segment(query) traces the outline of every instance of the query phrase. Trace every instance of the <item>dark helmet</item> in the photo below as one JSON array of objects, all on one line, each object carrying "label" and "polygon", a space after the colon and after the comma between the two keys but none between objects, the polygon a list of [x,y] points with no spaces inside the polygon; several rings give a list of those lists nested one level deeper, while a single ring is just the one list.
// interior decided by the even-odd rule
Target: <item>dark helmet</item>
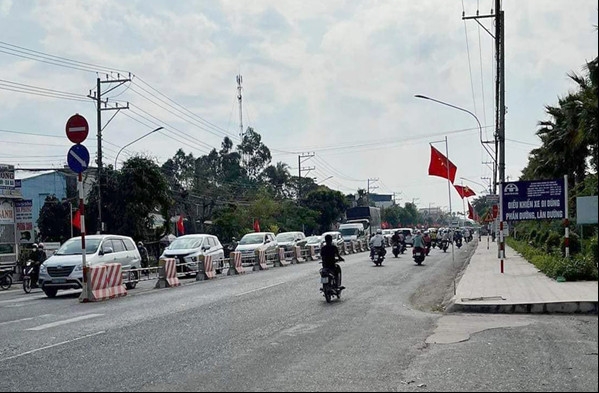
[{"label": "dark helmet", "polygon": [[326,235],[325,236],[325,243],[327,244],[331,244],[332,242],[332,235],[328,234]]}]

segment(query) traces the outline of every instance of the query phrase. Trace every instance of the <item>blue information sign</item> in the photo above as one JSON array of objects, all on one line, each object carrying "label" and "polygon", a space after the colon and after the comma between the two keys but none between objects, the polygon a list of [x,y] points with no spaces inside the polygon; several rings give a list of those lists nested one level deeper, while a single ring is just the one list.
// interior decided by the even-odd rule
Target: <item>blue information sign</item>
[{"label": "blue information sign", "polygon": [[85,146],[80,144],[74,144],[69,150],[67,157],[67,161],[69,166],[73,171],[77,173],[81,173],[87,169],[89,165],[90,157],[89,152]]},{"label": "blue information sign", "polygon": [[563,178],[556,180],[542,180],[510,182],[502,184],[501,191],[502,200],[503,220],[508,221],[541,220],[548,219],[564,219],[566,211],[565,200],[565,183]]}]

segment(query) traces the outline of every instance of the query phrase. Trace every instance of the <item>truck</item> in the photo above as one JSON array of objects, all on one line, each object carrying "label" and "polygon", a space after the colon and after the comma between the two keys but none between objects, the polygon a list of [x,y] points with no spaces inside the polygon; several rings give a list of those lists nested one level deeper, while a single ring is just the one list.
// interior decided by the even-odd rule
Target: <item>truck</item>
[{"label": "truck", "polygon": [[367,206],[358,206],[347,209],[346,214],[346,223],[362,223],[364,227],[364,230],[372,236],[376,231],[377,229],[381,229],[381,219],[380,208]]}]

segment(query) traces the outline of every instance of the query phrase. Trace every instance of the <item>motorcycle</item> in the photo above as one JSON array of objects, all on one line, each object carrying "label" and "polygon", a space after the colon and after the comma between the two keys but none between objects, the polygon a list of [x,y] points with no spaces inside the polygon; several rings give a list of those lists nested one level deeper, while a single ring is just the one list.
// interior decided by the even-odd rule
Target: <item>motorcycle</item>
[{"label": "motorcycle", "polygon": [[38,288],[37,282],[32,282],[36,280],[37,273],[36,275],[36,264],[33,260],[28,260],[25,267],[23,271],[23,280],[22,285],[25,293],[30,293],[33,288]]},{"label": "motorcycle", "polygon": [[12,276],[13,270],[11,269],[0,270],[0,288],[3,290],[7,290],[11,287],[12,283]]},{"label": "motorcycle", "polygon": [[392,248],[392,251],[393,255],[397,258],[400,252],[401,246],[400,244],[396,243],[395,243]]},{"label": "motorcycle", "polygon": [[455,242],[456,247],[459,249],[462,245],[462,240],[461,238],[457,238]]},{"label": "motorcycle", "polygon": [[428,256],[430,252],[431,248],[431,244],[430,242],[425,244],[425,255]]},{"label": "motorcycle", "polygon": [[[332,297],[335,296],[340,299],[341,292],[344,288],[343,286],[339,286],[337,282],[335,271],[331,269],[325,268],[321,268],[319,272],[320,274],[320,280],[322,287],[320,290],[323,294],[328,304],[332,301]],[[341,258],[336,261],[340,262],[345,260]]]},{"label": "motorcycle", "polygon": [[440,244],[440,249],[444,250],[442,251],[445,252],[446,252],[448,248],[449,243],[448,240],[442,240]]},{"label": "motorcycle", "polygon": [[426,252],[424,248],[420,247],[417,247],[413,248],[413,257],[416,264],[421,265],[425,258],[425,254]]},{"label": "motorcycle", "polygon": [[373,262],[374,262],[376,266],[382,266],[382,264],[386,254],[386,251],[384,247],[375,247],[374,252],[374,254],[370,256]]}]

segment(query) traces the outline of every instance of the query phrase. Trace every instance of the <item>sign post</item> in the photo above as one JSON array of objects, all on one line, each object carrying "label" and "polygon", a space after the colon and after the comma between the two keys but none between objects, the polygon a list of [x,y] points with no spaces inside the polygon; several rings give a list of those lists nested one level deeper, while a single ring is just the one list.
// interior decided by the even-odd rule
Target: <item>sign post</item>
[{"label": "sign post", "polygon": [[86,250],[85,237],[86,231],[85,226],[84,203],[84,195],[82,177],[82,172],[88,168],[90,159],[89,152],[85,146],[80,144],[87,138],[89,131],[89,127],[86,119],[78,113],[70,117],[66,124],[66,134],[69,140],[75,144],[69,150],[67,156],[67,161],[69,166],[74,172],[78,173],[78,184],[79,204],[80,220],[81,240],[82,260],[83,282],[83,289],[80,298],[80,302],[87,302],[90,298],[88,270],[86,262]]}]

